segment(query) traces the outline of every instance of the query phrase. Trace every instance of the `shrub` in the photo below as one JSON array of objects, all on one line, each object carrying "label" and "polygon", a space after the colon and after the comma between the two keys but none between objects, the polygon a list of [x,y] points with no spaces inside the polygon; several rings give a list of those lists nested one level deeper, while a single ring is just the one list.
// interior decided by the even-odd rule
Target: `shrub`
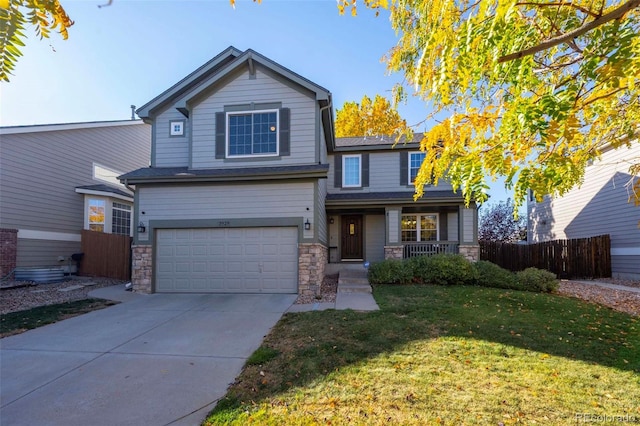
[{"label": "shrub", "polygon": [[520,287],[515,274],[491,262],[482,260],[473,264],[478,274],[477,283],[479,286],[496,288],[513,289],[520,289]]},{"label": "shrub", "polygon": [[384,261],[372,263],[369,268],[368,277],[370,284],[406,284],[412,282],[412,273],[410,268],[406,266],[406,264],[400,260],[392,259],[388,259]]},{"label": "shrub", "polygon": [[414,276],[416,281],[439,285],[462,285],[475,284],[477,277],[477,272],[472,265],[472,263],[459,254],[438,254],[431,256],[424,256],[410,260],[408,263],[412,266]]},{"label": "shrub", "polygon": [[521,289],[536,292],[553,292],[557,290],[559,283],[556,277],[556,275],[548,271],[532,267],[531,267],[517,273],[516,275],[518,283]]}]

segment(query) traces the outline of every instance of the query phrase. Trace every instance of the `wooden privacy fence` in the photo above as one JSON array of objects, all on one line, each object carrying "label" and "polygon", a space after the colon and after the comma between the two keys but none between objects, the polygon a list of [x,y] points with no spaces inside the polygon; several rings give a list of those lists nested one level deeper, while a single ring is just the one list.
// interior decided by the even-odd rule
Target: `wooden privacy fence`
[{"label": "wooden privacy fence", "polygon": [[132,238],[128,236],[109,234],[87,230],[83,230],[81,236],[81,249],[84,254],[80,264],[79,275],[111,278],[125,280],[130,280],[131,276],[131,246]]},{"label": "wooden privacy fence", "polygon": [[493,242],[480,242],[480,259],[489,261],[512,271],[518,271],[531,267],[549,270],[554,273],[560,278],[566,279],[589,278],[602,278],[611,276],[610,235],[601,235],[593,237],[577,239],[557,240],[532,244],[513,244]]}]

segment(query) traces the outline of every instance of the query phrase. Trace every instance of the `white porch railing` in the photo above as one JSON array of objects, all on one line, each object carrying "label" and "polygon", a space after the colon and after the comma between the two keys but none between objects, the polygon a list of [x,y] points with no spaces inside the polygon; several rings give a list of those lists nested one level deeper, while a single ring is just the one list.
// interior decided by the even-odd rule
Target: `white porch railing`
[{"label": "white porch railing", "polygon": [[411,257],[444,253],[449,253],[454,254],[458,253],[458,241],[430,241],[428,242],[404,242],[404,249],[403,256],[405,259]]}]

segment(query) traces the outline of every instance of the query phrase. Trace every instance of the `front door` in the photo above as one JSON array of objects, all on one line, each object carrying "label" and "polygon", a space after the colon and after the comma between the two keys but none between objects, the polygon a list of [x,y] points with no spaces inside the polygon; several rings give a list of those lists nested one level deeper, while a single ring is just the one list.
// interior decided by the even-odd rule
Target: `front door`
[{"label": "front door", "polygon": [[342,240],[341,255],[342,259],[347,260],[363,259],[363,237],[362,228],[363,220],[362,215],[344,215],[341,220],[342,226]]}]

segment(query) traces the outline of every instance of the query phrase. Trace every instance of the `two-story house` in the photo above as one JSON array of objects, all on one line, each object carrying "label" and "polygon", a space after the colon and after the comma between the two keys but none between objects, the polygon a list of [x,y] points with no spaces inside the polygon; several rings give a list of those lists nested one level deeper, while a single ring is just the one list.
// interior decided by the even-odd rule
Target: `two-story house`
[{"label": "two-story house", "polygon": [[6,276],[16,268],[47,267],[55,266],[71,273],[75,272],[75,265],[65,261],[73,254],[81,251],[81,233],[83,229],[113,234],[133,235],[133,193],[116,178],[121,174],[135,168],[149,166],[151,127],[139,120],[111,121],[1,127],[0,135],[0,277]]},{"label": "two-story house", "polygon": [[584,238],[608,234],[611,242],[611,272],[614,277],[639,280],[640,276],[640,207],[635,205],[632,184],[637,178],[629,174],[629,167],[640,159],[640,141],[634,140],[628,145],[613,149],[609,146],[604,149],[600,158],[588,166],[582,183],[562,196],[554,197],[547,195],[538,203],[531,193],[528,202],[528,241],[534,243],[559,239],[569,239]]},{"label": "two-story house", "polygon": [[450,187],[428,188],[424,198],[414,203],[411,182],[423,157],[415,143],[392,147],[392,141],[358,138],[335,139],[331,92],[252,50],[242,51],[230,47],[138,110],[138,115],[153,128],[151,166],[119,176],[123,183],[135,186],[136,222],[143,226],[134,238],[133,289],[143,292],[228,292],[317,293],[328,262],[344,263],[372,261],[430,251],[461,251],[476,259],[478,255],[476,207],[465,208],[461,196],[454,194]]}]

